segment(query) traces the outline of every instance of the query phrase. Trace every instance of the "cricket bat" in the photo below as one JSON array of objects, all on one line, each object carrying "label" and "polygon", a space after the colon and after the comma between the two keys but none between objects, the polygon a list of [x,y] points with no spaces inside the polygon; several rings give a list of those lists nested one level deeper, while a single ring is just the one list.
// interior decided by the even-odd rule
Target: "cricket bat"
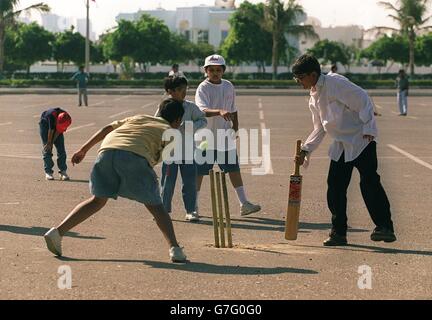
[{"label": "cricket bat", "polygon": [[[299,218],[301,198],[302,177],[300,174],[300,170],[299,165],[295,162],[295,168],[294,172],[290,177],[290,181],[288,201],[288,205],[286,217],[285,230],[285,240],[296,240],[297,238]],[[297,140],[296,147],[296,156],[300,154],[301,150],[301,140]]]}]

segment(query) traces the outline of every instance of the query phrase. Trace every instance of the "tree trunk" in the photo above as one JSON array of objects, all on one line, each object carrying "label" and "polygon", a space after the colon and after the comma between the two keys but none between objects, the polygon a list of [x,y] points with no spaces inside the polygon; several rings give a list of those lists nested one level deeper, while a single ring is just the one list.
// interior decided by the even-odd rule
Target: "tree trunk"
[{"label": "tree trunk", "polygon": [[272,54],[272,66],[273,68],[272,79],[275,80],[277,79],[277,73],[279,57],[278,56],[278,35],[275,34],[277,33],[273,33],[273,37]]},{"label": "tree trunk", "polygon": [[413,76],[414,74],[414,66],[415,62],[414,53],[415,47],[414,49],[415,43],[415,34],[413,29],[411,29],[409,33],[409,61],[410,75]]},{"label": "tree trunk", "polygon": [[2,21],[0,21],[0,74],[2,73],[4,69],[5,55],[4,47],[5,43],[5,27]]}]

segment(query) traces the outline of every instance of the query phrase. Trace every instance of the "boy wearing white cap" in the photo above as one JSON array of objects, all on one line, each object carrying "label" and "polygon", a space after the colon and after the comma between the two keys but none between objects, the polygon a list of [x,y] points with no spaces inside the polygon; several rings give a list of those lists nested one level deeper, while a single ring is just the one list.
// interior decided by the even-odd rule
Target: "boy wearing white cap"
[{"label": "boy wearing white cap", "polygon": [[239,126],[237,109],[235,105],[235,92],[233,84],[229,81],[222,78],[226,68],[225,60],[221,55],[213,54],[205,59],[204,69],[207,77],[198,87],[196,91],[195,100],[196,105],[205,113],[208,118],[207,129],[211,130],[215,139],[214,141],[208,144],[208,149],[203,152],[204,157],[210,152],[214,153],[213,161],[207,161],[203,164],[197,164],[197,204],[203,176],[208,175],[214,164],[215,161],[221,170],[228,173],[232,184],[235,190],[240,203],[241,208],[240,213],[244,216],[260,211],[261,207],[248,201],[242,179],[239,164],[236,148],[235,137],[224,139],[225,143],[221,145],[217,143],[217,135],[232,130],[237,133]]}]

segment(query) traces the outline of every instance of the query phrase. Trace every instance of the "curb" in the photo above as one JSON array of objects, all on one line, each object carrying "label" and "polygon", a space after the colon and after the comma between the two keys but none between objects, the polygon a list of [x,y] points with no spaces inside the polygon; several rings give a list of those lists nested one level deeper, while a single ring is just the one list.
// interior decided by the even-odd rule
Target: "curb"
[{"label": "curb", "polygon": [[[309,96],[309,90],[295,89],[252,88],[236,88],[236,95],[241,96],[247,95],[266,96]],[[88,95],[163,95],[164,91],[159,88],[145,88],[141,89],[125,88],[88,88]],[[0,95],[38,94],[39,95],[76,95],[77,93],[76,89],[54,88],[0,88]],[[371,89],[366,90],[370,96],[396,97],[396,90],[392,89]],[[432,96],[432,89],[410,89],[410,96],[427,97]],[[195,95],[195,89],[190,89],[188,93],[190,95]]]}]

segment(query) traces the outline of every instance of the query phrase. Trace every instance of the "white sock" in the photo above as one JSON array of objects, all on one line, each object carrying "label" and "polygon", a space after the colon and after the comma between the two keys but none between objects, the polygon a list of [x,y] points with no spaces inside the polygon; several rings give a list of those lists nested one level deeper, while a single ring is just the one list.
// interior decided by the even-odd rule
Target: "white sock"
[{"label": "white sock", "polygon": [[246,201],[247,203],[247,199],[245,191],[244,186],[240,186],[240,187],[235,188],[235,190],[237,194],[238,199],[241,205],[243,205]]}]

